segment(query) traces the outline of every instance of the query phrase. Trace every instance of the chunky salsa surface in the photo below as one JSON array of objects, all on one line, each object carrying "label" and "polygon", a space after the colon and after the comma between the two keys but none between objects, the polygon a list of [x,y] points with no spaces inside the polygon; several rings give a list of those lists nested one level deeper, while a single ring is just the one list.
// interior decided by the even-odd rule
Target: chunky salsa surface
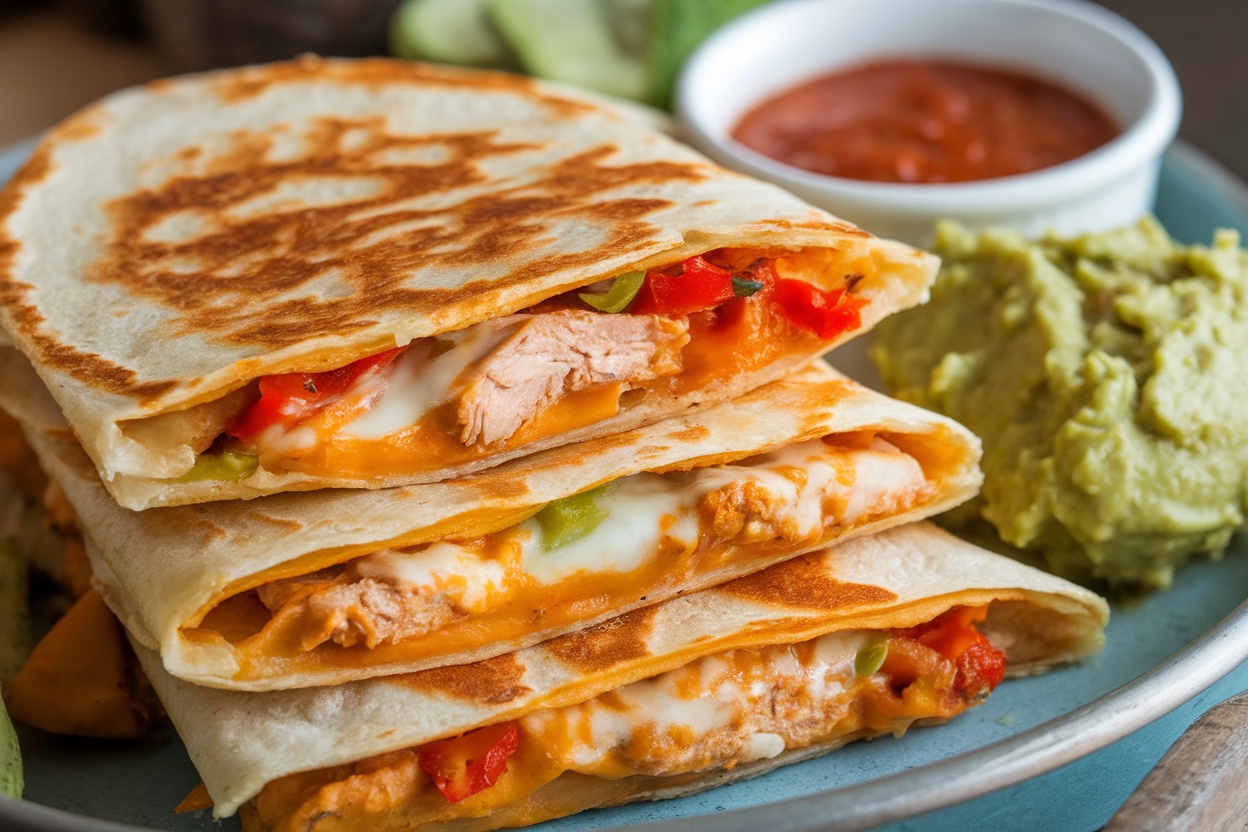
[{"label": "chunky salsa surface", "polygon": [[1095,104],[1073,91],[1034,76],[998,68],[941,60],[884,60],[817,77],[764,102],[747,113],[733,131],[734,138],[758,152],[798,168],[842,178],[897,183],[938,183],[976,181],[1019,174],[1067,162],[1106,143],[1121,132],[1112,119]]}]

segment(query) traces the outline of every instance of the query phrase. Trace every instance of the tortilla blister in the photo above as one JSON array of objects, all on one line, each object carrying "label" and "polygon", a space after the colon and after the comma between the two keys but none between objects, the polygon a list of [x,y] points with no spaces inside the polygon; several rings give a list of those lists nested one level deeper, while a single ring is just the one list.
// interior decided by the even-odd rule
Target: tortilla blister
[{"label": "tortilla blister", "polygon": [[[529,79],[382,60],[305,60],[182,77],[116,93],[77,114],[49,134],[0,195],[0,325],[36,366],[116,500],[132,509],[336,486],[375,488],[460,475],[533,450],[625,430],[669,416],[697,401],[721,401],[778,378],[893,312],[924,300],[937,263],[926,253],[870,235],[770,185],[724,170],[622,109]],[[651,391],[608,419],[445,470],[368,479],[261,470],[240,481],[179,482],[197,455],[186,438],[190,409],[273,372],[325,370],[391,347],[527,308],[539,300],[634,269],[670,264],[724,245],[779,252],[823,248],[876,267],[853,287],[867,303],[860,328],[751,373],[729,373],[703,389],[676,395]]]},{"label": "tortilla blister", "polygon": [[[1007,675],[1030,674],[1098,652],[1109,607],[1094,593],[1033,568],[975,547],[926,523],[914,523],[796,558],[736,581],[659,604],[480,664],[348,683],[340,686],[254,693],[208,689],[168,676],[155,655],[140,646],[140,656],[213,799],[218,816],[230,815],[271,781],[294,772],[318,769],[459,734],[479,726],[514,719],[536,709],[571,704],[723,650],[798,642],[840,630],[905,628],[929,621],[953,606],[991,604],[981,630],[1007,654]],[[825,751],[829,746],[790,750],[776,760],[742,766],[740,772],[707,772],[673,789],[659,777],[629,800],[688,793]]]},{"label": "tortilla blister", "polygon": [[[458,480],[381,490],[328,490],[282,494],[251,501],[232,501],[131,512],[118,507],[101,484],[93,466],[65,428],[56,429],[57,408],[18,354],[0,350],[0,403],[26,425],[30,441],[77,513],[98,585],[106,600],[139,641],[159,651],[170,673],[205,685],[257,689],[340,683],[349,679],[477,660],[520,648],[633,608],[725,581],[830,543],[934,515],[970,498],[980,485],[978,440],[955,422],[865,389],[821,363],[723,405],[694,408],[681,417],[618,435],[532,454]],[[932,487],[918,502],[847,526],[827,525],[819,540],[788,550],[781,548],[743,562],[728,561],[697,576],[696,583],[669,581],[657,588],[640,587],[633,602],[559,628],[532,626],[493,642],[447,653],[430,646],[421,657],[388,656],[384,650],[345,650],[331,644],[306,663],[285,659],[280,673],[243,673],[236,650],[225,641],[189,637],[185,628],[198,624],[211,605],[258,582],[260,575],[308,573],[332,563],[319,555],[327,551],[341,561],[400,539],[406,546],[443,537],[448,529],[460,528],[463,538],[482,533],[480,517],[498,517],[499,528],[517,514],[639,471],[680,470],[740,460],[809,439],[859,431],[877,431],[898,443],[921,464]]]}]

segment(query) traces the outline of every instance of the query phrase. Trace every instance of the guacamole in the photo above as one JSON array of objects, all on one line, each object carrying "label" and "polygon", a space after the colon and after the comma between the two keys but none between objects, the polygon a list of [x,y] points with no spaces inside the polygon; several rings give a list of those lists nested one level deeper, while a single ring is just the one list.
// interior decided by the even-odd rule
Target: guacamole
[{"label": "guacamole", "polygon": [[1040,551],[1053,571],[1076,580],[1122,586],[1167,587],[1178,564],[1197,554],[1219,555],[1248,512],[1248,252],[1240,250],[1237,232],[1220,230],[1209,247],[1180,245],[1152,218],[1132,227],[1068,239],[1048,238],[1035,242],[1008,231],[971,232],[951,222],[939,225],[934,248],[943,261],[930,303],[879,323],[871,356],[896,396],[947,414],[967,425],[983,439],[985,484],[973,507],[1013,546]]}]

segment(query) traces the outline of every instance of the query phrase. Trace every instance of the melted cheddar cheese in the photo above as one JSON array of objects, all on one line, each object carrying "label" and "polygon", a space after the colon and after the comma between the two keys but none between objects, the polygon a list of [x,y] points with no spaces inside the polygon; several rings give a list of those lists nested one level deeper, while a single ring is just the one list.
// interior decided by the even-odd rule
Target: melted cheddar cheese
[{"label": "melted cheddar cheese", "polygon": [[428,660],[497,643],[513,644],[539,634],[584,624],[645,603],[655,588],[702,586],[819,545],[850,530],[929,501],[937,488],[917,460],[878,436],[853,434],[800,443],[738,463],[667,474],[639,473],[618,481],[613,491],[597,499],[606,519],[585,536],[551,549],[545,542],[541,525],[532,518],[486,536],[368,552],[312,573],[283,578],[225,599],[183,635],[193,641],[228,641],[239,663],[238,680],[262,678],[276,669],[310,670]]},{"label": "melted cheddar cheese", "polygon": [[[622,396],[628,392],[632,403],[651,394],[680,397],[740,375],[753,374],[784,355],[814,353],[823,342],[813,333],[788,321],[759,298],[735,298],[717,307],[676,319],[689,333],[674,365],[625,385],[606,380],[581,389],[553,391],[550,398],[514,432],[496,441],[467,441],[457,411],[467,383],[496,348],[533,316],[577,301],[569,299],[549,301],[530,311],[476,324],[463,330],[413,342],[391,371],[367,375],[341,394],[340,399],[304,421],[272,424],[248,445],[265,469],[363,480],[418,476],[504,453],[551,436],[568,433],[617,415],[627,404]],[[861,274],[872,267],[869,262],[837,263],[827,252],[802,252],[773,260],[777,275],[816,284],[827,282],[818,278],[821,273]],[[762,255],[758,252],[724,249],[724,256],[744,263]]]},{"label": "melted cheddar cheese", "polygon": [[[423,829],[448,822],[459,832],[531,824],[596,806],[627,801],[658,789],[694,784],[705,774],[778,757],[785,752],[817,745],[831,747],[863,737],[902,733],[918,720],[947,720],[981,700],[992,687],[969,690],[967,678],[979,672],[955,655],[945,655],[904,631],[849,631],[829,634],[799,644],[730,650],[698,659],[669,672],[619,687],[576,705],[534,711],[518,719],[520,745],[495,783],[453,804],[436,789],[420,765],[420,748],[403,749],[347,765],[289,776],[268,784],[242,815],[246,832],[270,832]],[[983,610],[955,608],[939,627],[966,630],[971,640],[987,645],[968,622],[983,617]],[[883,642],[901,658],[860,673],[857,658],[862,650]],[[1004,658],[989,646],[981,662],[999,667]]]}]

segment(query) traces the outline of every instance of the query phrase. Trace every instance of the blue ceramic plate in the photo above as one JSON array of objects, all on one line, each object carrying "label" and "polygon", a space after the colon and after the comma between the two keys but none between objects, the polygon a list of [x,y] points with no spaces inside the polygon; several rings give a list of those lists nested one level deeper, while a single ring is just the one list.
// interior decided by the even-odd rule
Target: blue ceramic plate
[{"label": "blue ceramic plate", "polygon": [[[547,824],[544,831],[603,829],[650,823],[664,829],[770,831],[857,829],[893,822],[896,830],[963,829],[1097,829],[1207,700],[1206,689],[1248,688],[1248,624],[1248,540],[1241,534],[1221,562],[1199,561],[1181,570],[1172,589],[1135,604],[1115,607],[1104,652],[1094,660],[1039,677],[1006,681],[988,702],[941,729],[916,729],[900,739],[886,738],[850,746],[830,755],[689,798],[594,811]],[[25,801],[0,800],[0,825],[7,829],[88,832],[142,829],[229,832],[238,828],[236,819],[215,822],[207,811],[176,816],[172,808],[199,782],[180,742],[170,730],[133,744],[71,740],[20,729],[26,772]],[[1156,211],[1173,235],[1187,242],[1208,242],[1215,227],[1237,227],[1248,237],[1248,190],[1196,151],[1179,144],[1165,158]],[[0,181],[6,180],[31,148],[26,144],[0,156]],[[851,374],[868,372],[859,350],[837,354],[838,364]]]}]

